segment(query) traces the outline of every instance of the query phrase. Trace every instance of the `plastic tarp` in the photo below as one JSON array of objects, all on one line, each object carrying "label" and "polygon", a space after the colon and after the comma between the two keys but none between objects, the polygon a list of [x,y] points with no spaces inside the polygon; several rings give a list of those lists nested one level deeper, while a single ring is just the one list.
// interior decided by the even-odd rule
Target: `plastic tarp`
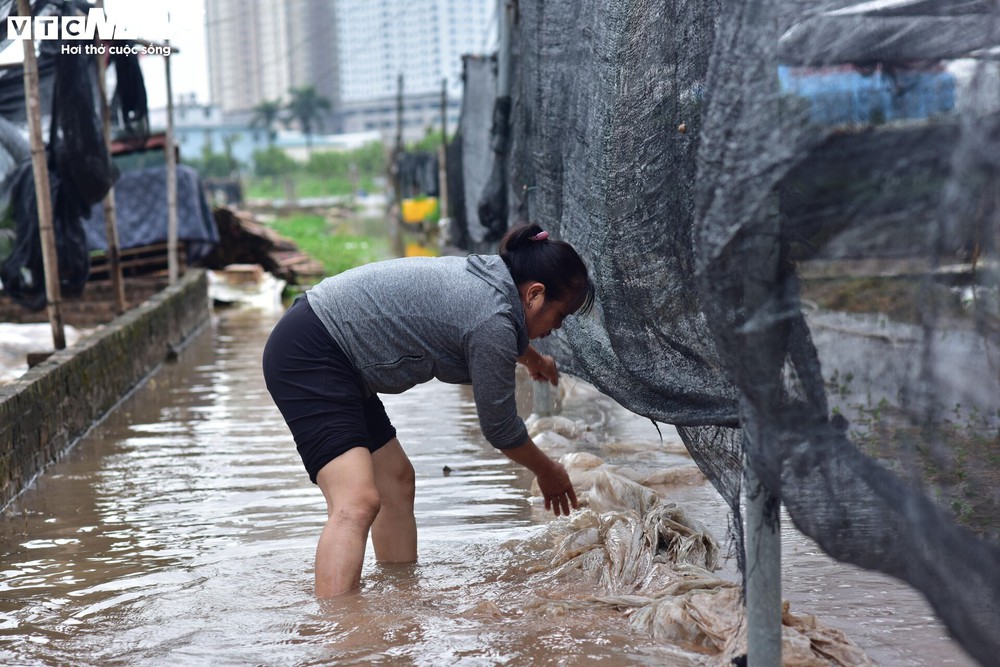
[{"label": "plastic tarp", "polygon": [[493,103],[496,93],[496,58],[467,57],[463,58],[464,89],[459,127],[454,143],[458,144],[461,161],[449,159],[449,174],[453,173],[455,164],[461,167],[461,178],[456,187],[449,187],[449,193],[456,193],[451,206],[451,216],[459,232],[452,235],[470,250],[488,250],[490,230],[480,219],[478,204],[493,170],[495,154],[490,147],[490,133],[492,121]]},{"label": "plastic tarp", "polygon": [[[93,58],[83,55],[55,55],[50,51],[43,53],[42,61],[54,61],[49,137],[46,149],[53,227],[58,260],[59,288],[63,296],[73,297],[81,295],[89,274],[89,260],[82,218],[89,213],[91,205],[101,200],[110,189],[118,174],[107,149],[98,114],[96,64]],[[4,289],[12,298],[30,310],[40,310],[47,303],[35,184],[31,160],[22,157],[7,175],[10,180],[10,207],[16,226],[16,243],[0,268]],[[8,142],[8,155],[23,154],[14,142]]]},{"label": "plastic tarp", "polygon": [[[165,167],[149,167],[124,173],[115,185],[115,199],[120,249],[127,249],[166,242],[168,238],[168,217]],[[206,255],[220,239],[217,227],[202,189],[200,177],[192,167],[177,165],[177,201],[178,239],[184,243],[188,263],[192,263]],[[93,207],[90,214],[84,221],[88,248],[92,250],[105,250],[107,246],[103,204],[99,203]]]},{"label": "plastic tarp", "polygon": [[418,196],[437,196],[439,191],[438,178],[438,162],[436,153],[427,151],[403,152],[399,157],[396,164],[397,172],[396,176],[403,199]]},{"label": "plastic tarp", "polygon": [[[536,567],[532,575],[535,585],[547,592],[529,607],[536,613],[561,613],[607,605],[626,614],[632,627],[682,651],[677,664],[687,664],[729,665],[746,654],[746,616],[739,585],[717,576],[720,551],[716,539],[699,521],[644,483],[662,483],[670,470],[650,473],[643,479],[633,471],[608,465],[595,455],[576,452],[561,457],[585,507],[567,520],[550,522],[536,540],[550,543],[550,561]],[[788,667],[837,666],[854,667],[873,664],[866,654],[843,633],[827,626],[814,616],[792,612],[786,601],[782,621],[782,664]],[[583,587],[593,592],[587,596],[571,593]],[[532,432],[549,425],[536,423]]]}]

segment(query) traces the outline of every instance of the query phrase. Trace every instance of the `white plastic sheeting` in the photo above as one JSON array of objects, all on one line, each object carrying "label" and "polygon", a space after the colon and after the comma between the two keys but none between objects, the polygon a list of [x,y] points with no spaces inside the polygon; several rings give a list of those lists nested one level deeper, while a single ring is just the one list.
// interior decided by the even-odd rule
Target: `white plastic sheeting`
[{"label": "white plastic sheeting", "polygon": [[[717,540],[700,521],[656,489],[693,481],[701,475],[694,466],[646,472],[610,465],[591,453],[571,452],[561,456],[584,507],[567,519],[550,522],[541,538],[549,542],[551,557],[531,575],[542,593],[530,606],[530,613],[551,614],[578,613],[594,607],[613,607],[625,614],[633,628],[677,649],[678,664],[729,666],[734,658],[746,655],[746,617],[739,584],[718,576],[721,552]],[[842,632],[826,626],[813,615],[793,613],[786,601],[782,622],[783,665],[790,667],[873,665],[867,655]],[[563,417],[529,419],[537,438],[544,442],[553,432],[539,429],[546,426],[571,435],[558,435],[570,445],[586,426]]]}]

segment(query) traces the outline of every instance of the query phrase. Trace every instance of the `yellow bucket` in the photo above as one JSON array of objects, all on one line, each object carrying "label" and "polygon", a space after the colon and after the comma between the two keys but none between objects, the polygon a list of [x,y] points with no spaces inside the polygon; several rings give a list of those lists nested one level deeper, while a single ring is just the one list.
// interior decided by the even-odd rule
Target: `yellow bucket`
[{"label": "yellow bucket", "polygon": [[438,255],[433,250],[419,243],[413,242],[407,242],[405,250],[405,256],[408,257],[434,256]]},{"label": "yellow bucket", "polygon": [[438,201],[436,197],[422,197],[402,200],[402,216],[403,222],[413,224],[436,220],[438,216]]}]

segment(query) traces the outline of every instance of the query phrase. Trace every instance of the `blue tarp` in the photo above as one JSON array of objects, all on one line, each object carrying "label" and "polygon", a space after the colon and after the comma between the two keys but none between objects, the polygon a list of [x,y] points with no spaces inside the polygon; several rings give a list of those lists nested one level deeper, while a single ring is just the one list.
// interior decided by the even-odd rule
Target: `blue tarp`
[{"label": "blue tarp", "polygon": [[783,93],[789,93],[809,100],[811,120],[816,124],[828,126],[839,125],[872,124],[902,120],[924,119],[953,111],[955,107],[956,83],[955,76],[941,67],[926,69],[906,69],[898,68],[888,71],[881,66],[866,70],[850,65],[835,67],[778,67],[779,82]]}]

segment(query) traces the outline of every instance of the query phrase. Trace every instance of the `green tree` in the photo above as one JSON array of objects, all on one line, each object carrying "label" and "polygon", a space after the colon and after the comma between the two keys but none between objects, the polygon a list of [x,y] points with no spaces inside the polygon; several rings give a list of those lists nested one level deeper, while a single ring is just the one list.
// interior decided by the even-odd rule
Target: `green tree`
[{"label": "green tree", "polygon": [[350,160],[348,153],[333,151],[319,151],[310,155],[306,167],[307,172],[316,176],[329,179],[334,178],[344,178],[348,176]]},{"label": "green tree", "polygon": [[230,175],[236,174],[239,171],[240,167],[239,161],[234,157],[233,147],[241,138],[240,133],[231,133],[223,136],[224,155],[228,163]]},{"label": "green tree", "polygon": [[367,143],[361,147],[351,152],[351,156],[352,162],[356,165],[359,173],[364,177],[376,178],[385,175],[387,157],[385,147],[381,141]]},{"label": "green tree", "polygon": [[283,151],[274,147],[268,149],[255,151],[253,157],[255,172],[258,176],[266,176],[275,177],[287,175],[297,171],[299,165]]},{"label": "green tree", "polygon": [[239,134],[229,134],[223,137],[224,153],[215,153],[210,140],[206,141],[202,146],[200,159],[189,159],[185,162],[197,170],[202,178],[224,179],[231,178],[241,169],[240,162],[234,157],[232,149],[233,145],[239,138]]},{"label": "green tree", "polygon": [[286,108],[289,114],[288,120],[298,122],[300,128],[306,139],[307,151],[311,156],[312,148],[312,136],[314,128],[322,127],[322,120],[326,112],[331,111],[331,104],[328,99],[318,94],[314,86],[305,86],[297,88],[290,89],[291,99]]},{"label": "green tree", "polygon": [[[417,141],[407,144],[407,151],[420,152],[437,152],[442,143],[442,130],[428,127],[424,137]],[[454,137],[449,136],[449,141]]]},{"label": "green tree", "polygon": [[265,100],[253,108],[253,117],[250,124],[251,128],[261,128],[265,130],[267,134],[268,147],[272,148],[276,137],[275,124],[280,119],[281,113],[284,107],[280,99],[278,100]]}]

